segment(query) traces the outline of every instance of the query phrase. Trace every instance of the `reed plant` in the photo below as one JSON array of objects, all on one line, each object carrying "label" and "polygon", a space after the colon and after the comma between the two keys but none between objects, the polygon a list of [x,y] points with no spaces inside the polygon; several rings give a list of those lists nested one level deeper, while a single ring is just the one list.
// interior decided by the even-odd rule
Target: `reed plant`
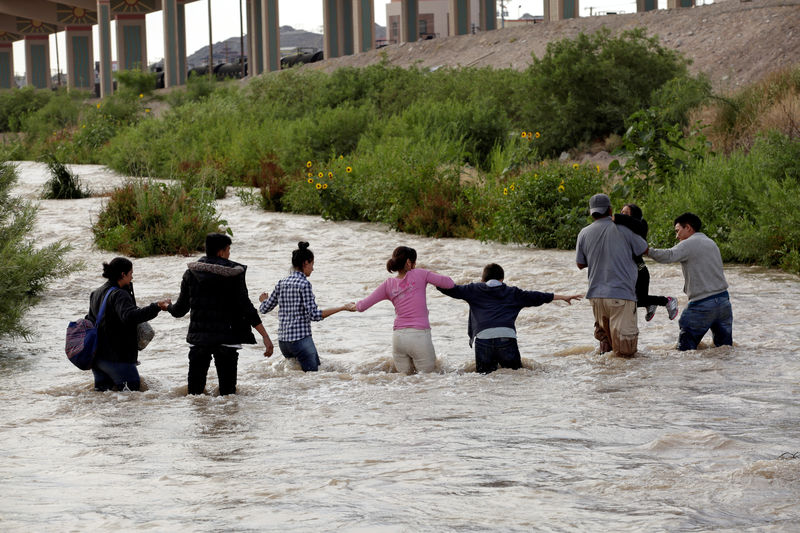
[{"label": "reed plant", "polygon": [[187,192],[179,182],[168,184],[148,180],[144,181],[131,181],[113,192],[92,227],[96,244],[99,248],[114,251],[127,256],[138,257],[163,254],[174,254],[189,255],[203,248],[207,233],[225,231],[227,223],[217,217],[213,192],[203,188],[195,188]]},{"label": "reed plant", "polygon": [[60,159],[55,152],[50,152],[43,157],[43,160],[46,164],[51,177],[45,184],[42,196],[45,199],[78,199],[90,196],[90,191],[83,186],[79,177],[70,170]]}]

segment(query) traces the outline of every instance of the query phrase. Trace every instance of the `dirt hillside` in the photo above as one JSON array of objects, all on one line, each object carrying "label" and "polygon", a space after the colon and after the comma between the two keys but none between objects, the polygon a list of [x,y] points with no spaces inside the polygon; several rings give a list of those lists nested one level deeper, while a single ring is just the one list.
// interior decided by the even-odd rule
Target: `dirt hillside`
[{"label": "dirt hillside", "polygon": [[646,28],[648,35],[657,35],[664,46],[678,50],[693,60],[692,71],[707,73],[716,91],[727,92],[761,79],[765,75],[780,68],[800,64],[800,0],[727,0],[714,4],[684,9],[660,10],[642,13],[588,17],[519,27],[499,29],[491,32],[394,45],[360,54],[328,60],[303,67],[330,71],[343,66],[365,66],[379,62],[384,54],[392,65],[409,66],[416,64],[422,67],[463,66],[525,69],[531,62],[531,53],[541,58],[549,42],[583,33],[592,33],[603,26],[615,33],[639,27]]}]

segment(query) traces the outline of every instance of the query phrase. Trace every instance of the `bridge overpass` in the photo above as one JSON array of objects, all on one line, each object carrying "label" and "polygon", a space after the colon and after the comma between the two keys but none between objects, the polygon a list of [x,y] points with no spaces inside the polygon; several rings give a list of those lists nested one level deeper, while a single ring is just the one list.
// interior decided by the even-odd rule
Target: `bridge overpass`
[{"label": "bridge overpass", "polygon": [[[24,41],[26,81],[29,86],[48,89],[52,84],[50,64],[50,35],[64,30],[66,36],[67,82],[69,87],[90,90],[95,88],[95,67],[93,26],[98,25],[99,75],[100,96],[112,93],[112,44],[116,46],[118,67],[122,70],[146,69],[148,64],[145,15],[161,10],[163,16],[164,80],[166,87],[186,84],[186,5],[198,0],[0,0],[0,88],[15,88],[13,42]],[[374,0],[319,0],[323,11],[324,57],[329,58],[353,54],[374,48]],[[248,68],[251,76],[280,69],[279,0],[239,0],[247,4]],[[483,30],[494,30],[497,23],[496,0],[448,0],[448,17],[451,36],[470,33],[472,14],[477,5],[479,26]],[[400,4],[400,38],[404,43],[418,40],[419,0],[392,0]],[[546,21],[577,17],[579,11],[578,0],[542,0]],[[655,9],[657,0],[637,0],[637,11]],[[694,4],[694,0],[668,0],[669,7],[687,7]],[[110,24],[113,19],[116,24],[116,40],[112,43]],[[237,0],[214,0],[235,4]]]}]

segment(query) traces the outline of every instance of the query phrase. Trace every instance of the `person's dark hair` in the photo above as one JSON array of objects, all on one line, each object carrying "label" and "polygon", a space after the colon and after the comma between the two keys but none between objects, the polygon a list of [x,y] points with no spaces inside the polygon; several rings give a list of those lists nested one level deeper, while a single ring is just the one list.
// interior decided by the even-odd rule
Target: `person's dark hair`
[{"label": "person's dark hair", "polygon": [[606,217],[611,216],[611,212],[612,210],[610,206],[604,213],[592,213],[591,216],[594,220],[598,220]]},{"label": "person's dark hair", "polygon": [[123,275],[131,271],[133,266],[131,261],[129,259],[122,257],[116,257],[108,263],[103,263],[103,270],[102,277],[103,277],[113,282],[119,281]]},{"label": "person's dark hair", "polygon": [[217,257],[219,251],[221,251],[231,245],[232,241],[228,235],[220,233],[209,233],[206,237],[205,243],[206,255],[208,257]]},{"label": "person's dark hair", "polygon": [[680,224],[684,226],[688,225],[692,227],[695,232],[700,232],[702,227],[702,221],[697,215],[687,212],[682,214],[675,218],[674,224]]},{"label": "person's dark hair", "polygon": [[404,267],[409,259],[412,263],[416,262],[417,256],[417,252],[412,248],[404,246],[398,246],[393,252],[391,259],[387,261],[386,267],[389,272],[400,272]]},{"label": "person's dark hair", "polygon": [[485,266],[483,270],[482,277],[482,281],[486,282],[493,279],[499,281],[504,279],[504,272],[503,268],[499,265],[495,263],[492,263]]},{"label": "person's dark hair", "polygon": [[630,203],[631,204],[625,204],[625,206],[629,208],[631,216],[636,219],[641,221],[643,217],[643,213],[641,209],[638,205]]},{"label": "person's dark hair", "polygon": [[314,260],[314,254],[309,248],[309,243],[302,241],[298,243],[298,249],[294,250],[292,254],[292,264],[295,269],[301,270],[306,261],[313,262]]}]

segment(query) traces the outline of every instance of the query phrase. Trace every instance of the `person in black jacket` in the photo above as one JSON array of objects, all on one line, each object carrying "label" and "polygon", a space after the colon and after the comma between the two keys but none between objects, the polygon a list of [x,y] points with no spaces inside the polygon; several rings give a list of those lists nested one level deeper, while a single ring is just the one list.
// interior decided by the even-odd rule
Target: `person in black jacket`
[{"label": "person in black jacket", "polygon": [[[645,320],[649,321],[653,318],[658,306],[665,306],[670,320],[674,319],[678,313],[677,301],[674,297],[654,296],[649,294],[650,275],[642,256],[633,256],[638,270],[636,285],[637,307],[644,307],[646,311]],[[626,204],[619,214],[615,214],[613,218],[615,223],[626,227],[646,240],[649,229],[640,207],[635,204]]]},{"label": "person in black jacket", "polygon": [[106,283],[91,293],[89,312],[85,317],[94,323],[104,297],[110,291],[106,303],[104,315],[98,327],[98,344],[92,368],[96,391],[106,391],[111,389],[136,391],[140,390],[140,378],[137,368],[138,349],[137,336],[138,324],[151,320],[162,310],[166,310],[170,300],[155,302],[141,308],[136,306],[132,283],[133,273],[133,266],[131,261],[123,257],[116,257],[109,263],[103,263],[103,277],[107,279]]},{"label": "person in black jacket", "polygon": [[206,255],[195,262],[189,264],[182,278],[180,294],[176,302],[166,309],[175,317],[183,317],[191,310],[187,341],[190,345],[189,353],[188,394],[203,394],[205,387],[208,369],[213,356],[218,375],[220,395],[236,394],[238,352],[242,344],[256,344],[251,326],[261,334],[265,348],[264,356],[269,357],[273,354],[273,345],[264,327],[257,311],[250,300],[245,280],[246,266],[229,260],[231,240],[226,234],[213,233],[206,236]]},{"label": "person in black jacket", "polygon": [[440,292],[457,299],[465,300],[469,305],[468,335],[470,339],[470,346],[474,343],[475,348],[476,372],[489,373],[497,369],[498,365],[503,368],[519,369],[522,365],[516,337],[515,322],[520,311],[526,307],[537,306],[557,300],[566,301],[569,305],[573,299],[581,299],[583,295],[563,295],[524,290],[503,284],[504,271],[500,265],[493,263],[485,266],[482,275],[482,282],[456,286],[450,289],[437,288]]}]

